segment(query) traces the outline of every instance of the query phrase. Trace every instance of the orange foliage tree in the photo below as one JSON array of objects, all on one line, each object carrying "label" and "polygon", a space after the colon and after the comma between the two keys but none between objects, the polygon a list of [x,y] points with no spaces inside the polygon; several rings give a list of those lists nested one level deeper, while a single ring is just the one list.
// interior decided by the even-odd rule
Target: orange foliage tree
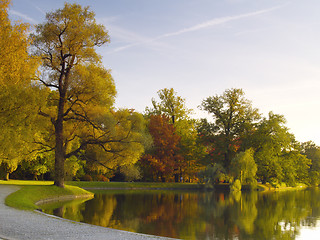
[{"label": "orange foliage tree", "polygon": [[153,139],[153,145],[152,149],[143,156],[140,160],[141,168],[143,169],[146,180],[161,181],[166,182],[174,180],[175,175],[179,173],[180,165],[183,161],[182,156],[178,154],[179,148],[180,136],[175,133],[175,129],[174,125],[170,123],[170,118],[164,115],[151,115],[149,125],[149,131]]}]

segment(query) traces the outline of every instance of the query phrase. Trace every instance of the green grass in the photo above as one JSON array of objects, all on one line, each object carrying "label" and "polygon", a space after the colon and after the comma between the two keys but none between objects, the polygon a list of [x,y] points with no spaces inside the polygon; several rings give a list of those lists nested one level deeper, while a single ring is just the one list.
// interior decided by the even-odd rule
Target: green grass
[{"label": "green grass", "polygon": [[3,180],[0,180],[0,184],[7,185],[16,185],[20,186],[37,185],[41,186],[46,185],[53,185],[54,182],[52,181],[42,181],[26,180],[11,180],[7,181]]},{"label": "green grass", "polygon": [[67,197],[93,197],[92,193],[78,187],[74,186],[70,186],[66,185],[65,188],[60,188],[53,185],[52,186],[53,182],[48,181],[20,181],[18,180],[14,181],[0,181],[0,184],[7,184],[21,186],[21,189],[9,195],[5,200],[6,205],[19,209],[24,210],[34,210],[39,208],[35,203],[41,200],[52,199],[63,199]]},{"label": "green grass", "polygon": [[196,183],[164,183],[142,182],[98,182],[94,181],[90,182],[80,181],[74,181],[72,182],[67,182],[68,185],[71,185],[76,186],[87,189],[93,189],[97,188],[104,189],[177,189],[181,190],[196,189],[202,189],[203,185]]}]

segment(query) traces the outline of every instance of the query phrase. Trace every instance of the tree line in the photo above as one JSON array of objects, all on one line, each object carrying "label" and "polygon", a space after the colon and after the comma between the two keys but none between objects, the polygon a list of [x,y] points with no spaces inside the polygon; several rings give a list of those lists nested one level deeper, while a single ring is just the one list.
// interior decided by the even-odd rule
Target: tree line
[{"label": "tree line", "polygon": [[46,14],[46,21],[35,26],[35,31],[29,35],[30,26],[23,23],[12,23],[8,16],[9,0],[2,0],[0,4],[0,99],[1,103],[0,112],[0,173],[4,179],[9,179],[9,174],[16,178],[35,179],[42,178],[54,180],[55,185],[63,187],[65,180],[123,180],[193,182],[199,181],[212,183],[226,181],[233,183],[234,188],[241,184],[255,184],[257,180],[274,184],[294,185],[298,183],[318,184],[320,167],[320,148],[312,142],[298,143],[285,125],[285,117],[271,112],[264,118],[245,96],[242,89],[227,89],[222,94],[205,98],[200,105],[200,109],[210,114],[210,119],[192,119],[192,111],[186,107],[185,100],[171,88],[165,88],[158,91],[158,100],[151,99],[152,106],[140,113],[132,109],[119,109],[114,106],[116,91],[115,83],[110,71],[102,65],[102,58],[95,50],[110,41],[108,33],[103,25],[96,23],[94,14],[89,8],[76,4],[65,3],[63,8]]}]

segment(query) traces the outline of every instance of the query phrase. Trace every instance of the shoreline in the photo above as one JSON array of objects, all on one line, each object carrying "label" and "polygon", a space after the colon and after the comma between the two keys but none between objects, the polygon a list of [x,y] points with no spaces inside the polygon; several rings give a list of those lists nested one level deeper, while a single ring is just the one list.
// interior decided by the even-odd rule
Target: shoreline
[{"label": "shoreline", "polygon": [[36,239],[40,240],[45,239],[53,239],[82,240],[117,240],[121,239],[132,240],[158,240],[173,239],[164,237],[149,235],[102,227],[73,221],[46,214],[38,211],[27,211],[14,209],[5,205],[5,198],[12,193],[20,189],[18,186],[0,185],[0,239],[15,240]]},{"label": "shoreline", "polygon": [[60,196],[44,199],[38,200],[40,201],[35,202],[35,205],[40,206],[40,205],[49,203],[54,202],[60,202],[72,200],[81,199],[86,199],[90,200],[90,199],[94,198],[94,194],[90,194],[86,195],[70,195]]}]

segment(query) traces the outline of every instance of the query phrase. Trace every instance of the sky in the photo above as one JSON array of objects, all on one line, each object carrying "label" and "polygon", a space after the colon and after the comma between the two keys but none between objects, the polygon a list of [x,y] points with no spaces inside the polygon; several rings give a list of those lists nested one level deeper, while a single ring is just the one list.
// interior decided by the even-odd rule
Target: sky
[{"label": "sky", "polygon": [[[150,0],[75,0],[70,2],[88,6],[95,12],[97,22],[103,24],[109,32],[111,42],[97,51],[103,56],[103,65],[111,70],[117,89],[116,108],[132,108],[142,113],[147,106],[151,106],[151,98],[157,99],[159,89],[172,88],[186,101],[186,107],[194,110],[193,118],[210,117],[198,108],[202,101],[209,96],[221,95],[228,88],[242,88],[246,98],[252,101],[253,107],[258,108],[265,118],[270,111],[283,115],[287,120],[287,126],[299,142],[313,141],[320,146],[320,29],[320,0]],[[12,0],[9,16],[13,20],[20,20],[34,25],[45,21],[45,13],[62,8],[65,1],[57,0]]]}]

